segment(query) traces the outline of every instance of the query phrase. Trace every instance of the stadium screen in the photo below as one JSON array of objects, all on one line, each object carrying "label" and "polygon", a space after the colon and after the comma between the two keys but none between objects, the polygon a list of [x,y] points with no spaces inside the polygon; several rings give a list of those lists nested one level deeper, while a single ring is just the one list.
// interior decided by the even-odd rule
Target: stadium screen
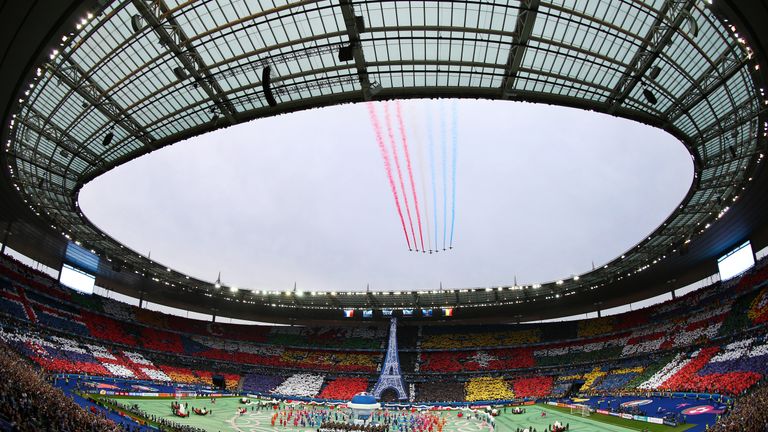
[{"label": "stadium screen", "polygon": [[347,318],[353,318],[354,316],[354,310],[352,309],[346,309],[342,312],[344,312],[344,316]]},{"label": "stadium screen", "polygon": [[726,280],[738,275],[755,265],[754,256],[750,242],[748,241],[717,260],[721,280]]},{"label": "stadium screen", "polygon": [[98,256],[85,248],[75,243],[70,241],[67,246],[65,253],[64,260],[66,263],[78,268],[86,271],[97,272],[100,260]]},{"label": "stadium screen", "polygon": [[391,309],[382,309],[382,315],[385,317],[391,317],[393,314],[393,310]]},{"label": "stadium screen", "polygon": [[95,283],[95,276],[89,274],[66,264],[64,264],[60,272],[59,280],[61,284],[77,291],[89,294],[93,294]]},{"label": "stadium screen", "polygon": [[425,317],[432,317],[432,315],[433,311],[430,309],[422,309],[422,316]]},{"label": "stadium screen", "polygon": [[373,314],[373,311],[371,310],[363,310],[362,314],[363,318],[372,318]]},{"label": "stadium screen", "polygon": [[442,311],[444,316],[447,317],[452,317],[454,312],[453,308],[443,308]]},{"label": "stadium screen", "polygon": [[404,317],[408,317],[413,316],[414,312],[413,309],[404,309],[402,310],[402,314]]}]

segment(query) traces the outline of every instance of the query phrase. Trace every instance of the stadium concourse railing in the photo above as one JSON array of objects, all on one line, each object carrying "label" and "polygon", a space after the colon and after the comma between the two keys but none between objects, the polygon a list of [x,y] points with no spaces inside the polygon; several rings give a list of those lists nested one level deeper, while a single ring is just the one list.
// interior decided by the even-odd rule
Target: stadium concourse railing
[{"label": "stadium concourse railing", "polygon": [[[766,315],[761,305],[765,296],[765,268],[761,263],[757,270],[730,284],[716,284],[681,298],[646,309],[644,319],[635,311],[631,321],[636,327],[629,331],[609,325],[611,320],[624,321],[621,314],[618,318],[581,321],[569,325],[580,334],[590,336],[562,341],[532,342],[530,338],[537,328],[513,326],[503,330],[478,335],[473,328],[440,327],[419,329],[429,334],[416,339],[416,359],[411,370],[407,370],[409,381],[419,383],[416,393],[438,375],[452,374],[457,391],[463,382],[464,395],[451,394],[452,399],[467,399],[472,388],[480,388],[479,395],[483,394],[483,384],[491,385],[497,399],[514,392],[516,380],[552,376],[551,394],[562,383],[580,383],[586,392],[619,391],[637,384],[635,378],[650,370],[666,367],[668,359],[658,360],[657,355],[664,352],[696,354],[692,362],[703,368],[711,363],[721,349],[710,346],[704,353],[691,353],[693,349],[713,339],[743,334],[748,324],[757,324],[749,332],[760,332]],[[20,323],[15,330],[13,323],[6,326],[13,331],[31,324],[55,337],[74,336],[85,344],[104,344],[104,340],[88,334],[88,323],[73,324],[78,314],[109,319],[120,327],[130,325],[123,320],[130,317],[87,312],[82,305],[72,301],[72,292],[52,284],[46,285],[46,278],[6,259],[3,273],[14,278],[4,286],[0,300],[4,312]],[[130,323],[131,328],[149,339],[168,337],[174,342],[139,346],[112,341],[104,351],[113,357],[125,357],[122,352],[128,349],[146,354],[147,362],[156,356],[175,357],[181,364],[201,356],[186,352],[183,337],[199,340],[207,336],[185,333],[178,330]],[[241,373],[251,367],[257,367],[265,373],[323,371],[315,361],[308,367],[292,367],[237,362],[255,350],[276,348],[284,353],[292,348],[261,342],[236,340],[230,342],[229,348],[244,349],[224,358],[205,358],[204,363],[226,370],[239,367]],[[441,346],[429,333],[447,333],[453,329],[448,344],[462,339],[503,341],[521,337],[526,338],[526,344],[458,349],[420,349],[422,345]],[[423,370],[430,361],[417,358],[448,352],[462,361]],[[288,351],[291,355],[310,356],[329,351],[318,347],[314,350],[302,346],[302,351]],[[368,364],[367,370],[345,371],[343,375],[361,375],[370,377],[375,374],[375,365]],[[669,335],[671,330],[690,336],[679,341],[667,339],[660,341],[661,335]],[[615,375],[628,375],[609,386],[600,388],[600,383]],[[349,348],[342,352],[334,351],[333,356],[370,352],[374,351]],[[131,369],[117,360],[106,373],[124,372],[118,365]],[[50,344],[40,347],[52,356],[62,353]],[[671,316],[677,319],[676,327],[667,327],[663,320]],[[625,352],[626,347],[642,346],[648,349]],[[742,347],[735,350],[723,349],[723,354],[746,350]],[[338,369],[338,365],[330,363],[325,370]],[[318,393],[326,379],[320,376]],[[758,347],[755,341],[750,341],[747,348]],[[506,360],[500,362],[498,354],[507,355]],[[597,359],[604,361],[598,366],[593,362]],[[540,393],[547,391],[546,386],[535,392]],[[741,387],[734,387],[731,392],[739,392]],[[537,351],[547,355],[536,356]],[[675,365],[686,359],[677,359]],[[624,373],[610,373],[617,370]]]}]

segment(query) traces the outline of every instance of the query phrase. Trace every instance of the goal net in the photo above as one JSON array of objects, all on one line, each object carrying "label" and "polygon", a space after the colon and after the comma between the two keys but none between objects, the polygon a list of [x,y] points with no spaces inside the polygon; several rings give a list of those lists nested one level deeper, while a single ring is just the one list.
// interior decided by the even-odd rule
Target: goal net
[{"label": "goal net", "polygon": [[576,405],[571,405],[570,409],[570,413],[576,415],[580,415],[583,417],[587,417],[591,415],[590,411],[589,406],[581,404],[574,404]]}]

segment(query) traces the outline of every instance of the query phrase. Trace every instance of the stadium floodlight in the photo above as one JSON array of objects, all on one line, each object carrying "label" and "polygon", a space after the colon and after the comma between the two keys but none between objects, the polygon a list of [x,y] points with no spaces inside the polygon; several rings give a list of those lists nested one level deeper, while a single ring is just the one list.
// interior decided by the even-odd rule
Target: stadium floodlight
[{"label": "stadium floodlight", "polygon": [[219,272],[216,280],[214,285],[216,289],[221,288],[221,273]]}]

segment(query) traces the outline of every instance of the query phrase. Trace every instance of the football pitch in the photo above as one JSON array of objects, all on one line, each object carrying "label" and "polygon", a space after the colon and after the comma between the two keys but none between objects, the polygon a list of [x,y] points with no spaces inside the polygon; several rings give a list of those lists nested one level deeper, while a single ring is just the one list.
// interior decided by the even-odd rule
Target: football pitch
[{"label": "football pitch", "polygon": [[[240,415],[237,410],[247,405],[241,405],[238,398],[218,398],[215,404],[211,404],[209,399],[182,399],[181,403],[189,403],[189,407],[206,408],[212,411],[208,416],[198,416],[193,413],[189,418],[179,418],[170,413],[170,399],[139,398],[120,398],[119,402],[126,405],[136,405],[149,414],[184,425],[189,425],[211,432],[315,432],[317,428],[272,426],[271,419],[274,411],[265,409],[252,411],[250,405],[246,414]],[[537,405],[526,407],[526,414],[503,413],[496,418],[496,432],[513,432],[531,427],[541,432],[556,421],[569,425],[569,432],[621,432],[640,431],[649,424],[638,422],[627,427],[600,422],[591,419],[556,411],[547,407]],[[483,426],[481,421],[458,417],[459,411],[446,411],[443,415],[448,420],[442,432],[473,432],[490,431],[489,426]],[[546,412],[546,416],[542,417],[542,412]]]}]

